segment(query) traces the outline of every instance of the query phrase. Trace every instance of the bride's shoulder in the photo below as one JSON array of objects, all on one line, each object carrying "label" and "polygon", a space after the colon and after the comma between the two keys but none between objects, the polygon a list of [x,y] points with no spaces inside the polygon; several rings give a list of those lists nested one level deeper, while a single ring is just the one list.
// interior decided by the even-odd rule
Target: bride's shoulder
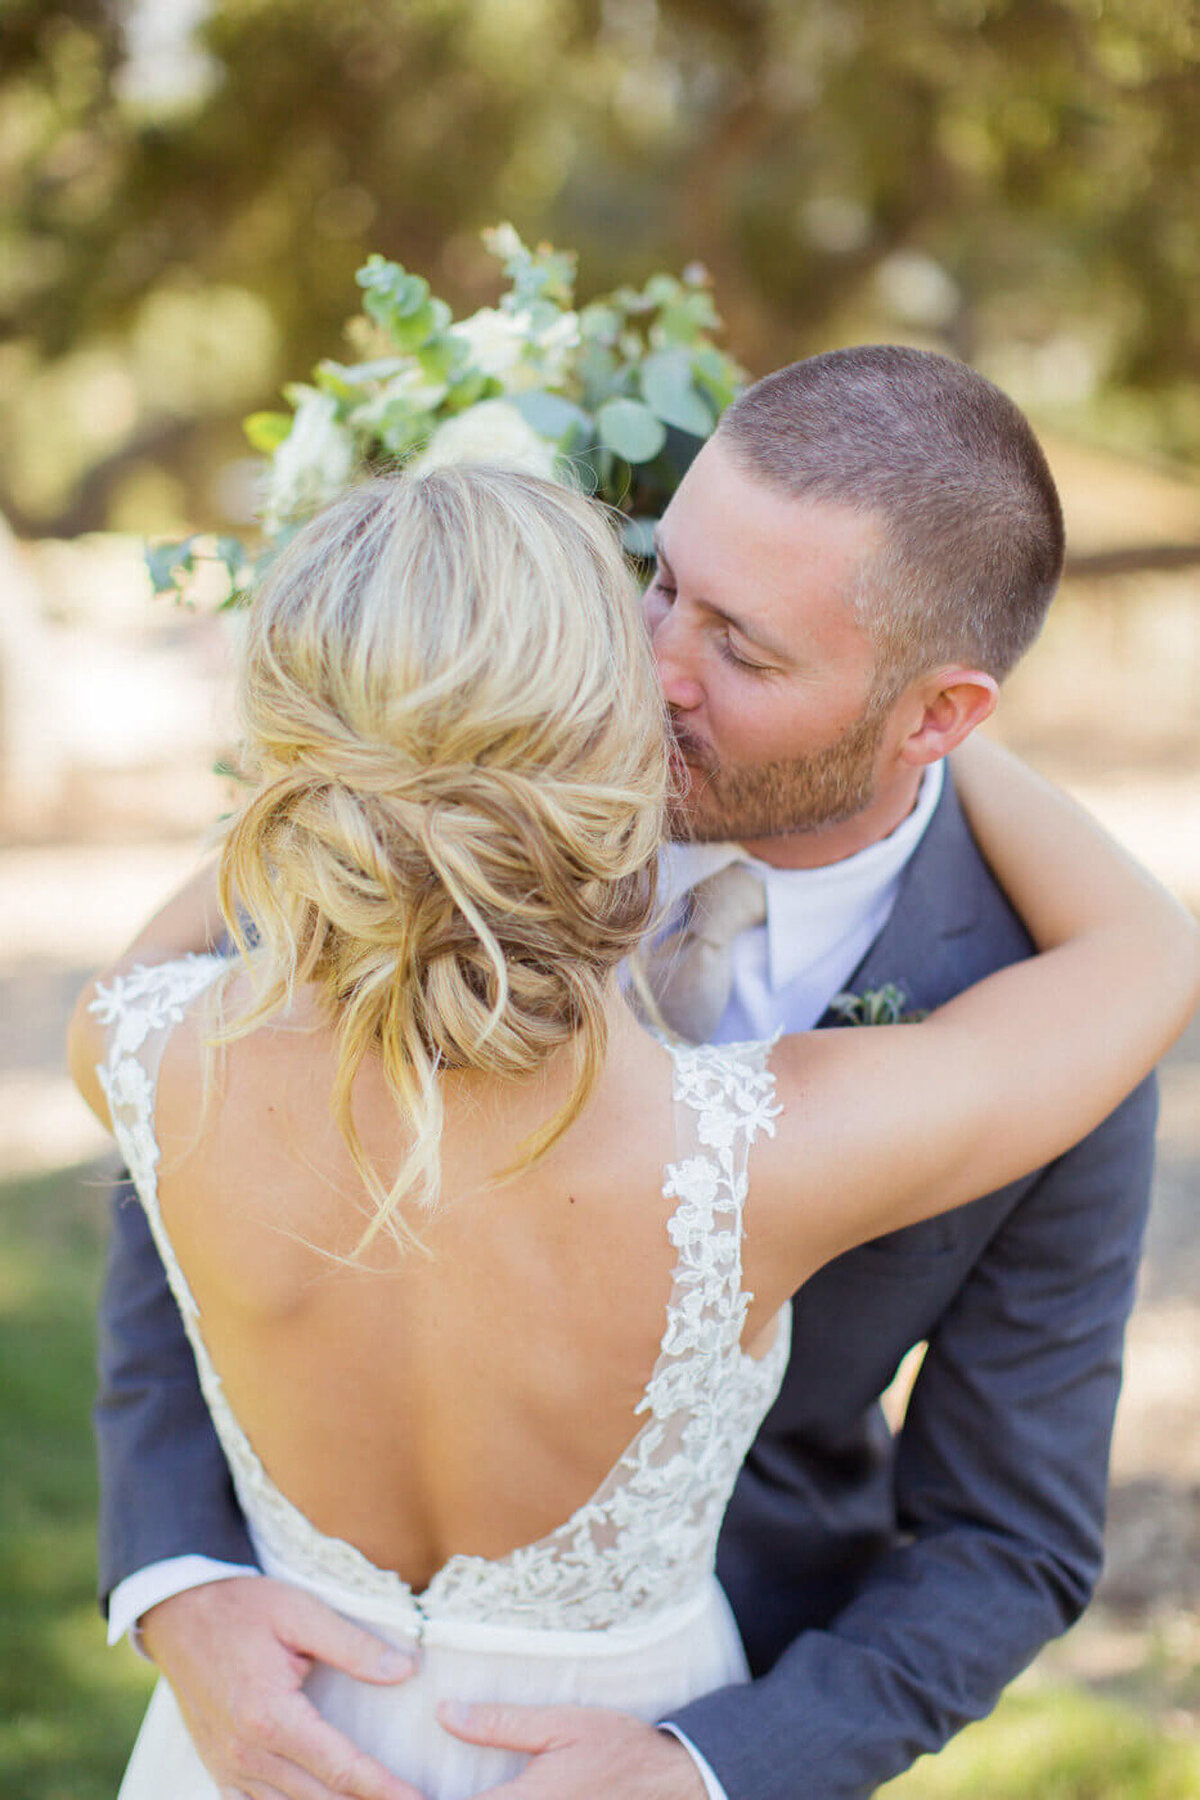
[{"label": "bride's shoulder", "polygon": [[83,1097],[108,1128],[112,1127],[107,1089],[119,1067],[137,1064],[151,1074],[167,1036],[180,1026],[199,997],[214,984],[223,966],[221,959],[205,955],[154,961],[123,959],[88,982],[79,994],[68,1029],[67,1053],[70,1069]]},{"label": "bride's shoulder", "polygon": [[674,1067],[676,1099],[689,1102],[699,1109],[709,1110],[721,1102],[743,1113],[757,1125],[766,1125],[777,1111],[776,1057],[779,1032],[768,1038],[717,1045],[674,1043],[668,1045]]}]

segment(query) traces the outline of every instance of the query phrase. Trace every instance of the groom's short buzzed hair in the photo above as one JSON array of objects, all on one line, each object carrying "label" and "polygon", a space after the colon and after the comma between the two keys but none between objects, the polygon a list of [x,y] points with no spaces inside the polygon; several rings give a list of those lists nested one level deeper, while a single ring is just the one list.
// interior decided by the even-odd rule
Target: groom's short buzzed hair
[{"label": "groom's short buzzed hair", "polygon": [[746,473],[787,494],[854,508],[879,518],[885,530],[881,550],[866,564],[853,605],[875,640],[880,684],[900,686],[918,672],[949,662],[967,663],[1002,679],[1037,636],[1062,571],[1063,535],[1061,506],[1045,457],[1023,413],[997,386],[952,358],[910,348],[867,345],[828,353],[790,365],[756,383],[735,400],[720,422],[718,437]]}]

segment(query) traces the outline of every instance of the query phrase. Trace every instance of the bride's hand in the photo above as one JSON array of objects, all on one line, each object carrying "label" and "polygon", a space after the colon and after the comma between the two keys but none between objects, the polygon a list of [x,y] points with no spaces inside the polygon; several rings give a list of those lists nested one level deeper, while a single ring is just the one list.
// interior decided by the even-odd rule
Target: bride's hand
[{"label": "bride's hand", "polygon": [[415,1671],[416,1663],[302,1592],[263,1576],[218,1581],[187,1590],[148,1610],[142,1622],[142,1643],[172,1687],[199,1756],[216,1783],[222,1800],[424,1800],[420,1793],[360,1750],[323,1720],[301,1689],[314,1663],[330,1664],[359,1680],[381,1685],[403,1682]]}]

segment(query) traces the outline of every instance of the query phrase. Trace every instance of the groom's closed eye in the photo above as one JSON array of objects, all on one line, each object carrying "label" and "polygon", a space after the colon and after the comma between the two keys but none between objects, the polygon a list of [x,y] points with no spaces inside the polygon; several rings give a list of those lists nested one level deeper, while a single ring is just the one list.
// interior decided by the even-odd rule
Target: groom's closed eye
[{"label": "groom's closed eye", "polygon": [[717,642],[718,654],[728,663],[754,674],[765,675],[775,672],[769,665],[758,663],[740,654],[735,646],[730,631],[726,629],[718,635]]}]

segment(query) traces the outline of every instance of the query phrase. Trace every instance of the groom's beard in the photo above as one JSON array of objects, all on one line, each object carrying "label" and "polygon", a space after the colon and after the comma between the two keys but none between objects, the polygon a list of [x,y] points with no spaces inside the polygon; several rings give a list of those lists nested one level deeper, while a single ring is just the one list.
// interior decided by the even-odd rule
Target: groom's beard
[{"label": "groom's beard", "polygon": [[687,791],[672,809],[669,824],[672,838],[697,842],[746,841],[818,829],[842,823],[863,811],[875,797],[877,756],[889,709],[883,696],[876,696],[836,741],[809,756],[754,766],[721,765],[707,747],[673,719],[674,742],[687,763]]}]

